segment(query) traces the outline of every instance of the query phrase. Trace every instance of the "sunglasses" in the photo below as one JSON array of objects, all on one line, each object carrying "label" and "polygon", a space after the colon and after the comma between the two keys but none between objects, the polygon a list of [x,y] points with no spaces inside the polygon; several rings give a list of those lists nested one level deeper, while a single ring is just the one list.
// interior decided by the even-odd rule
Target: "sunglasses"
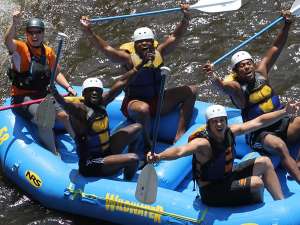
[{"label": "sunglasses", "polygon": [[27,30],[27,33],[31,35],[38,34],[40,34],[44,32],[41,30],[31,31]]}]

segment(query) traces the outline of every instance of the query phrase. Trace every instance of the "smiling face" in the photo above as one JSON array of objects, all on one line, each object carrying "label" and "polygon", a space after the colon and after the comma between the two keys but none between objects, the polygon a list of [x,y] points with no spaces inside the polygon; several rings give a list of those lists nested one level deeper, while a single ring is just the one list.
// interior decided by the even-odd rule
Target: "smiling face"
[{"label": "smiling face", "polygon": [[83,91],[83,95],[86,103],[87,102],[90,105],[98,106],[99,105],[102,103],[102,96],[103,90],[102,88],[94,87],[89,87],[91,88],[87,88]]},{"label": "smiling face", "polygon": [[224,139],[226,128],[227,130],[227,117],[223,116],[221,117],[216,117],[208,120],[207,124],[209,131],[212,136],[213,137],[218,140],[222,141]]},{"label": "smiling face", "polygon": [[250,82],[254,79],[255,75],[255,65],[253,61],[254,60],[248,59],[240,62],[235,66],[234,70],[237,74],[238,75],[238,79],[242,82],[246,82],[246,83]]},{"label": "smiling face", "polygon": [[150,52],[154,53],[155,49],[154,48],[154,39],[142,39],[144,40],[139,40],[134,42],[135,50],[138,55],[142,58],[144,57],[142,56],[144,56],[146,52]]},{"label": "smiling face", "polygon": [[33,47],[40,47],[44,39],[44,31],[42,29],[36,28],[31,27],[26,30],[26,34],[27,42]]}]

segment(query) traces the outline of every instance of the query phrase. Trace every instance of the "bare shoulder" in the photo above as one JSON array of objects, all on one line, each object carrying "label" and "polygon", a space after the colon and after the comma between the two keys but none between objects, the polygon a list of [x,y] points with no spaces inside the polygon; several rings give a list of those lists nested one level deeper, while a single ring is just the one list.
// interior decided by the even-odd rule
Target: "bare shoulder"
[{"label": "bare shoulder", "polygon": [[205,156],[205,155],[209,155],[211,151],[211,147],[209,141],[207,139],[203,138],[196,138],[190,142],[192,146],[193,144],[194,146],[197,150],[196,149],[195,153]]},{"label": "bare shoulder", "polygon": [[212,156],[212,153],[211,146],[208,140],[203,138],[197,138],[192,141],[193,142],[197,145],[198,145],[197,151],[195,151],[195,155],[198,161],[202,164],[207,163],[205,162],[209,161]]}]

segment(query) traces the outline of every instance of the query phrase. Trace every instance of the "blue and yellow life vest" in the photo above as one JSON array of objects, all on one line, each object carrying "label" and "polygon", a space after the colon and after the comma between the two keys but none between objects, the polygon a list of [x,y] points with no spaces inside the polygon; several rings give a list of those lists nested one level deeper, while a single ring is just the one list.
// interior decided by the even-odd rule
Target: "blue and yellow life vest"
[{"label": "blue and yellow life vest", "polygon": [[[155,51],[155,57],[151,65],[146,64],[143,68],[141,68],[133,81],[132,80],[126,89],[125,88],[126,97],[144,100],[151,99],[158,95],[161,81],[160,68],[163,64],[163,59],[160,53],[156,49]],[[136,52],[134,46],[134,42],[129,42],[131,43],[125,43],[119,48],[126,51],[131,55],[132,62],[134,67],[138,65],[143,61]],[[154,45],[155,49],[157,46],[157,42],[155,40]]]},{"label": "blue and yellow life vest", "polygon": [[217,142],[209,136],[208,132],[206,127],[201,127],[192,134],[189,138],[189,142],[196,138],[204,138],[208,140],[211,146],[212,152],[212,158],[203,165],[198,161],[195,155],[196,153],[193,154],[193,162],[192,160],[193,168],[193,178],[199,182],[210,182],[224,179],[226,176],[232,172],[234,158],[235,156],[235,140],[232,131],[228,128],[225,133],[225,140],[222,144]]},{"label": "blue and yellow life vest", "polygon": [[[276,96],[271,87],[263,76],[257,72],[255,74],[255,81],[250,84],[241,84],[241,87],[245,97],[246,97],[246,107],[242,111],[242,116],[244,121],[248,121],[257,117],[265,113],[275,111],[283,107],[277,94]],[[231,74],[233,80],[238,82],[237,77]],[[227,80],[229,79],[225,79],[225,81]]]},{"label": "blue and yellow life vest", "polygon": [[109,121],[108,116],[105,107],[99,107],[97,110],[87,107],[88,111],[86,116],[87,126],[87,131],[85,134],[75,138],[76,140],[81,162],[85,162],[87,160],[102,157],[104,157],[110,149],[110,142]]},{"label": "blue and yellow life vest", "polygon": [[89,108],[87,115],[87,121],[89,129],[88,128],[87,139],[88,137],[87,145],[89,149],[98,148],[98,150],[100,146],[101,151],[105,151],[110,148],[109,147],[110,134],[109,131],[109,121],[107,113],[104,107],[99,109],[101,110],[94,111],[93,109]]}]

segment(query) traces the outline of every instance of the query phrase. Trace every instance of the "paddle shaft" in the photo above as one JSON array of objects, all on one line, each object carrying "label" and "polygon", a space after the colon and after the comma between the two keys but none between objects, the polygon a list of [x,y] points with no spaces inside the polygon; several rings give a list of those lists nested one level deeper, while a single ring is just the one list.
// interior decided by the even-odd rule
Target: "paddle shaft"
[{"label": "paddle shaft", "polygon": [[[40,99],[36,99],[20,103],[10,105],[6,106],[4,106],[0,107],[0,111],[8,110],[8,109],[20,107],[29,105],[33,104],[37,104],[42,102],[45,99],[43,98],[38,98]],[[63,95],[64,97],[68,95]]]},{"label": "paddle shaft", "polygon": [[[115,20],[131,18],[136,17],[146,16],[150,16],[154,15],[161,14],[176,12],[181,11],[181,8],[179,7],[175,8],[171,8],[167,9],[150,11],[146,12],[137,13],[125,15],[115,16],[104,17],[100,17],[88,20],[92,23],[95,23],[104,21]],[[231,3],[235,1],[236,0],[220,0],[216,2],[212,2],[205,4],[201,4],[201,1],[195,4],[190,6],[190,9],[194,9],[201,10],[202,8],[209,7],[218,6],[225,3]]]},{"label": "paddle shaft", "polygon": [[219,58],[213,62],[213,65],[216,65],[223,61],[225,59],[233,54],[241,48],[246,45],[250,42],[258,37],[262,34],[267,31],[271,28],[277,24],[281,21],[284,20],[284,17],[280,16],[282,17],[279,17],[273,21],[268,25],[262,29],[254,35],[250,37],[234,48]]},{"label": "paddle shaft", "polygon": [[158,10],[147,12],[138,13],[125,15],[116,16],[102,17],[92,19],[88,20],[92,23],[94,23],[104,21],[115,20],[131,18],[135,17],[148,16],[154,15],[167,13],[179,11],[182,9],[178,7],[179,8],[173,8],[161,10]]},{"label": "paddle shaft", "polygon": [[165,74],[161,74],[161,81],[159,94],[158,99],[156,112],[154,124],[153,130],[152,147],[152,153],[154,153],[154,149],[155,150],[158,133],[158,131],[160,119],[161,108],[163,104],[164,93],[164,89],[166,76]]},{"label": "paddle shaft", "polygon": [[63,42],[63,41],[62,37],[59,41],[58,48],[56,54],[57,54],[55,64],[53,70],[51,74],[50,85],[50,87],[53,87],[54,85],[54,81],[56,76],[56,72],[58,64],[61,51]]}]

